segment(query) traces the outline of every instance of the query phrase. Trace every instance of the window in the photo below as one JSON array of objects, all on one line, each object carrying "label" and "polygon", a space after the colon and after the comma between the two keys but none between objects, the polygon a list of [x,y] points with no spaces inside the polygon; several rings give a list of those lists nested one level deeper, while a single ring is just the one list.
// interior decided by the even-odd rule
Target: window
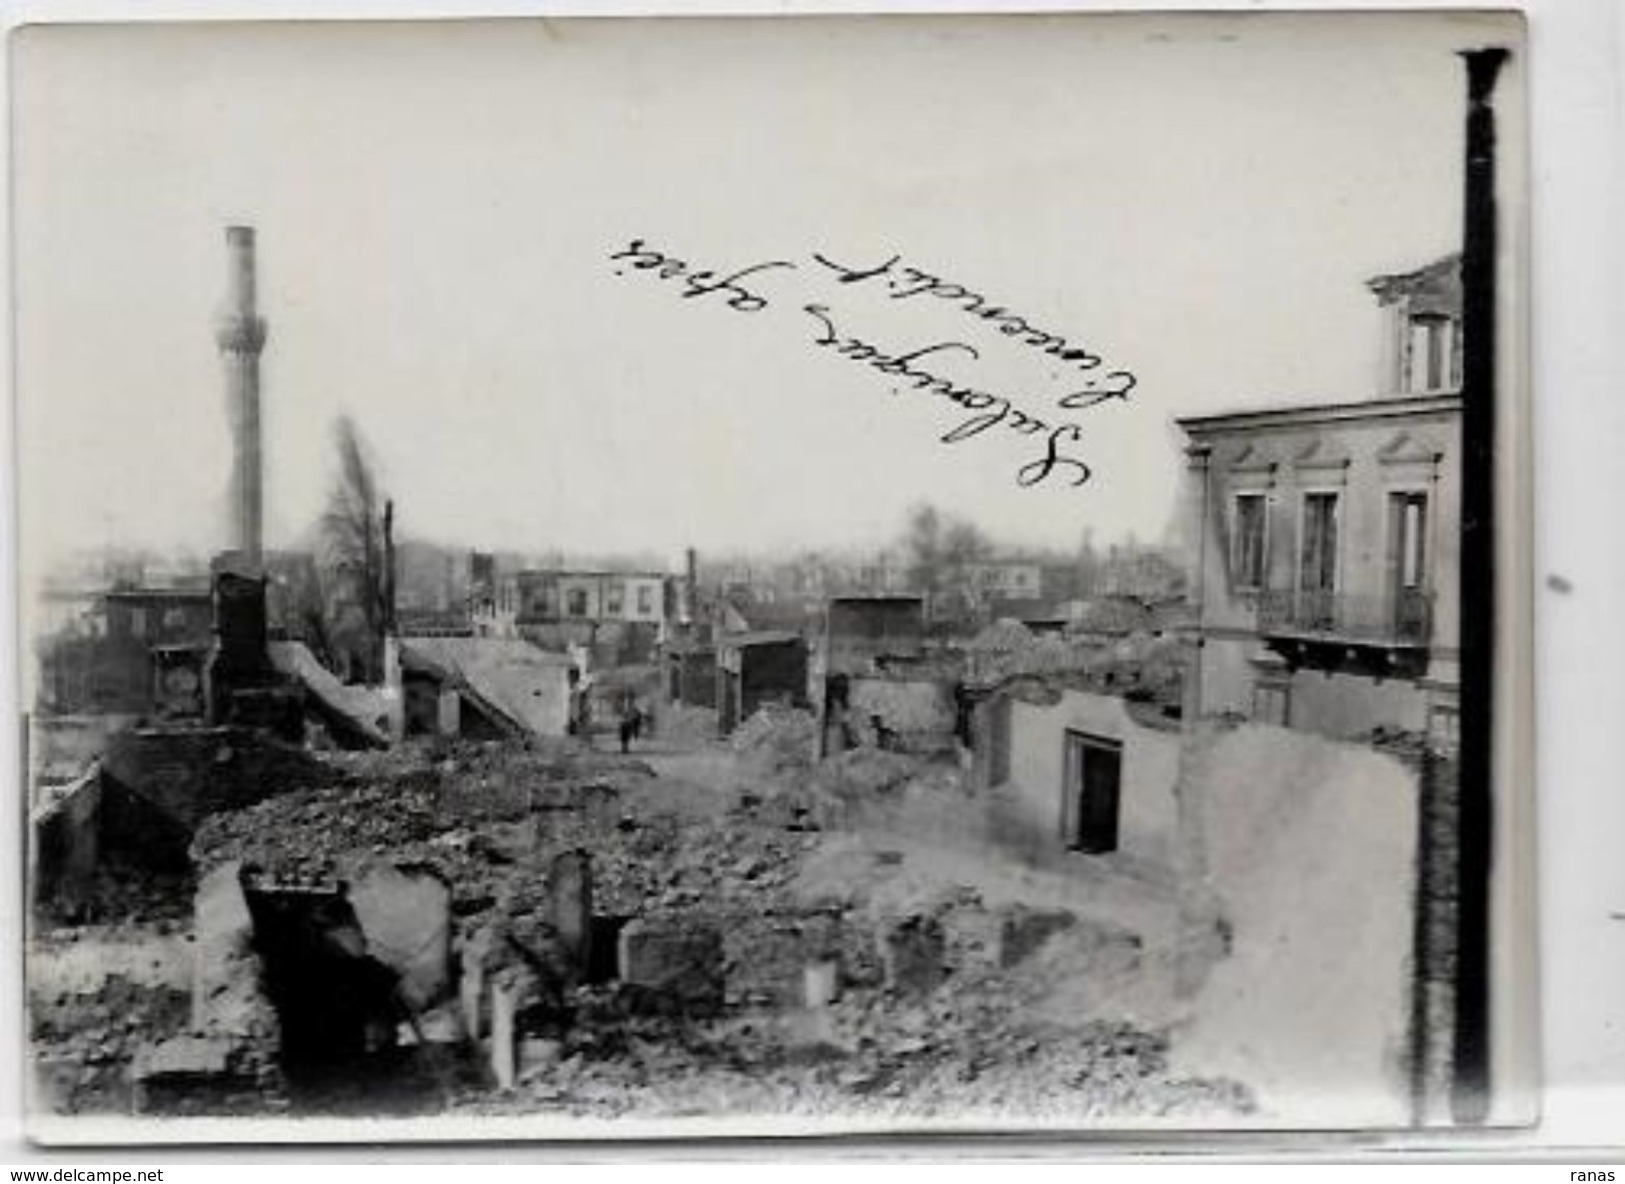
[{"label": "window", "polygon": [[145,608],[139,607],[133,607],[130,611],[130,635],[136,638],[145,638],[147,630],[147,616]]},{"label": "window", "polygon": [[1425,639],[1428,622],[1427,495],[1422,492],[1394,492],[1389,495],[1388,563],[1392,625],[1398,637],[1417,640]]},{"label": "window", "polygon": [[1450,318],[1436,315],[1414,316],[1410,322],[1409,390],[1413,393],[1427,393],[1455,389],[1459,384],[1455,355],[1456,339],[1455,324]]},{"label": "window", "polygon": [[617,617],[622,614],[624,603],[624,589],[619,585],[613,585],[607,590],[605,611],[608,616]]},{"label": "window", "polygon": [[1337,584],[1337,493],[1305,493],[1303,505],[1303,527],[1299,582],[1300,616],[1311,627],[1329,627],[1335,623],[1335,592]]},{"label": "window", "polygon": [[1235,587],[1244,590],[1255,590],[1263,587],[1265,576],[1265,543],[1266,503],[1264,495],[1255,493],[1236,495],[1232,537],[1231,570]]},{"label": "window", "polygon": [[572,588],[567,591],[567,614],[572,617],[582,618],[588,616],[587,599],[587,593],[585,589],[579,588]]},{"label": "window", "polygon": [[640,616],[650,616],[654,613],[653,588],[644,584],[637,589],[637,611]]},{"label": "window", "polygon": [[1062,836],[1068,849],[1095,854],[1112,852],[1118,848],[1122,751],[1121,741],[1068,731],[1065,738],[1066,749],[1064,765]]},{"label": "window", "polygon": [[1423,585],[1425,573],[1425,525],[1426,495],[1421,493],[1399,493],[1392,496],[1396,573],[1400,589],[1416,590]]}]

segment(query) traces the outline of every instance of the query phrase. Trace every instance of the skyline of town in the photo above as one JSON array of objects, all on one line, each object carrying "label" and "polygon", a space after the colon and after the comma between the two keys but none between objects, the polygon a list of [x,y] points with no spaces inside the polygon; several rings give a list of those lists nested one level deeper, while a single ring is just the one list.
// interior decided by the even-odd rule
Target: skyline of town
[{"label": "skyline of town", "polygon": [[[882,65],[905,48],[896,29],[813,52],[785,27],[740,27],[730,72],[684,90],[702,41],[692,30],[603,26],[545,47],[482,25],[435,33],[434,54],[477,54],[487,69],[440,79],[409,29],[377,29],[363,88],[328,42],[305,45],[292,28],[53,30],[18,59],[19,431],[25,572],[57,550],[116,542],[211,551],[227,536],[215,502],[227,486],[212,323],[226,291],[216,243],[224,225],[251,222],[260,234],[267,545],[292,546],[319,514],[331,466],[331,423],[347,411],[363,426],[408,534],[478,546],[574,552],[796,548],[806,538],[880,546],[909,505],[928,499],[1017,545],[1072,546],[1084,527],[1157,539],[1178,516],[1177,416],[1248,403],[1376,398],[1375,311],[1365,281],[1445,254],[1459,238],[1458,63],[1444,25],[1399,39],[1375,16],[1346,26],[1289,19],[1239,41],[1148,39],[1110,20],[1082,40],[1025,20],[957,25],[895,96]],[[939,399],[890,395],[884,376],[818,346],[825,328],[800,307],[817,304],[841,334],[890,353],[952,339],[978,350],[937,355],[943,376],[1047,416],[1087,378],[975,321],[956,291],[983,296],[1134,377],[1133,396],[1074,412],[1091,481],[1018,486],[1014,471],[1037,450],[999,427],[948,446],[938,441],[960,420]],[[783,262],[739,280],[774,303],[753,313],[613,263],[633,240],[715,274]],[[851,277],[895,258],[942,281],[927,295],[896,300]],[[149,157],[131,158],[92,96],[117,83]],[[963,234],[973,213],[1021,198],[1021,233]],[[872,167],[890,156],[924,170],[931,202]],[[599,96],[570,121],[537,120],[562,94]],[[1005,134],[1013,122],[1050,128],[1041,158]],[[1065,87],[1011,86],[1012,54]],[[971,110],[940,92],[998,78]],[[197,65],[197,81],[182,86],[165,64],[179,50]],[[1036,169],[1073,175],[1070,186],[1024,186]],[[743,207],[727,200],[746,175],[761,191]],[[87,352],[69,327],[94,324],[100,347]],[[649,93],[624,94],[610,78],[644,77]],[[204,108],[191,91],[231,79]],[[1200,149],[1171,155],[1157,146],[1174,136]],[[817,92],[837,106],[810,113],[803,96]],[[957,152],[940,160],[922,145],[952,140]],[[641,174],[669,178],[658,196],[636,181]],[[1202,98],[1179,84],[1198,63]],[[1134,109],[1133,124],[1089,114]],[[706,168],[683,167],[691,139]],[[1055,72],[1057,54],[1088,67]],[[817,496],[762,496],[781,486]]]}]

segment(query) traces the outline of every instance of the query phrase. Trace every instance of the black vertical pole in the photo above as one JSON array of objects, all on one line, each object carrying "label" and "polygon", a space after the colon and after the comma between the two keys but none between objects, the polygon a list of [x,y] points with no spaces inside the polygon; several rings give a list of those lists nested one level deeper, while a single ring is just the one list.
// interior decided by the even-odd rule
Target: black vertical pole
[{"label": "black vertical pole", "polygon": [[1489,1110],[1490,1064],[1489,1001],[1489,901],[1493,821],[1492,766],[1494,650],[1496,613],[1495,512],[1496,426],[1496,277],[1495,126],[1491,95],[1508,51],[1500,47],[1464,52],[1468,83],[1462,271],[1463,303],[1461,633],[1461,735],[1458,885],[1458,941],[1455,989],[1454,1078],[1451,1112],[1458,1123],[1482,1123]]}]

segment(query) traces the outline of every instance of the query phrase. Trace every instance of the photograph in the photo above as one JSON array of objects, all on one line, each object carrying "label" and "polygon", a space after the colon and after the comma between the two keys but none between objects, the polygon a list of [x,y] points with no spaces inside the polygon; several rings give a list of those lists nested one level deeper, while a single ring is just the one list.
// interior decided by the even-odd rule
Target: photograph
[{"label": "photograph", "polygon": [[1234,1131],[1424,1131],[1528,1125],[1538,1113],[1531,727],[1526,24],[1516,11],[1394,11],[58,22],[11,31],[13,382],[23,796],[27,1131],[43,1144]]}]

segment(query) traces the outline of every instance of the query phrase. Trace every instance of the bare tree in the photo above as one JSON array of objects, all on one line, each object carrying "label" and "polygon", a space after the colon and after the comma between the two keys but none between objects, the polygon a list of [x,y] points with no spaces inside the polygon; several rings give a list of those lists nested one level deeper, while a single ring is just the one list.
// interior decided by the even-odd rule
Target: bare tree
[{"label": "bare tree", "polygon": [[911,582],[926,595],[933,616],[957,619],[966,615],[972,608],[974,599],[969,570],[970,565],[990,558],[995,549],[990,539],[972,522],[942,513],[930,505],[921,505],[910,511],[904,534],[903,547],[908,559]]},{"label": "bare tree", "polygon": [[942,577],[943,541],[943,528],[940,512],[930,505],[921,505],[910,510],[904,536],[904,549],[907,556],[909,580],[918,590],[925,594],[929,603],[939,591]]},{"label": "bare tree", "polygon": [[346,414],[334,425],[339,467],[321,523],[328,642],[336,658],[351,668],[344,673],[375,682],[382,677],[384,636],[391,624],[392,592],[391,503],[383,496],[369,451],[354,421]]}]

